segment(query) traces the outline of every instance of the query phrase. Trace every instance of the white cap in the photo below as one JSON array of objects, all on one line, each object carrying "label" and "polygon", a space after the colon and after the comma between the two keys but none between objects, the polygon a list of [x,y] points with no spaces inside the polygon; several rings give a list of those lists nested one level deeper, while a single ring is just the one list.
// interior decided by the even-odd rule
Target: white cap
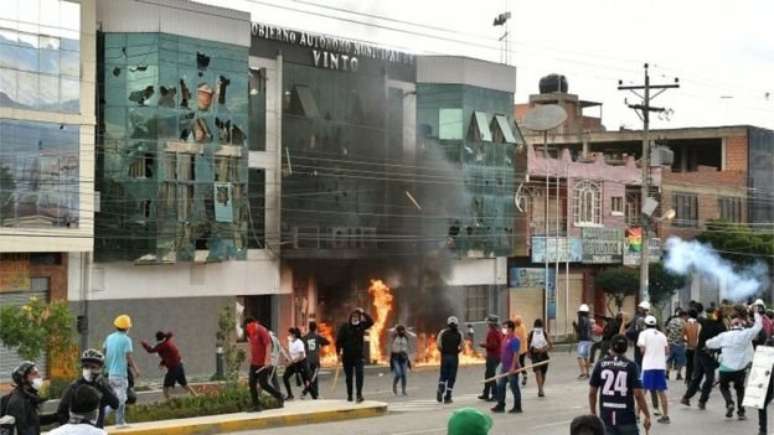
[{"label": "white cap", "polygon": [[644,310],[650,310],[651,308],[651,304],[647,301],[643,301],[639,304],[639,308],[643,309]]},{"label": "white cap", "polygon": [[590,310],[588,305],[586,304],[581,304],[577,311],[581,312],[588,313]]},{"label": "white cap", "polygon": [[764,306],[765,308],[765,304],[762,299],[759,298],[758,300],[757,298],[753,304],[753,306]]},{"label": "white cap", "polygon": [[450,324],[458,325],[459,323],[458,319],[454,316],[450,316],[447,320],[447,324],[452,325]]},{"label": "white cap", "polygon": [[650,315],[649,315],[645,317],[644,321],[645,325],[650,326],[656,326],[657,322],[656,318],[654,316]]}]

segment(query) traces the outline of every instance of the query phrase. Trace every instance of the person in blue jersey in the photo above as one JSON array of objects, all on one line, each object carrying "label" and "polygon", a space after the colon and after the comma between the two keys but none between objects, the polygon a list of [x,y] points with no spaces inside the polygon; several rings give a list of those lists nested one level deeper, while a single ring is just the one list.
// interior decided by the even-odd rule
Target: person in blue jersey
[{"label": "person in blue jersey", "polygon": [[647,432],[651,426],[651,420],[648,406],[643,393],[638,366],[624,356],[628,347],[627,339],[622,335],[616,335],[611,340],[611,354],[600,360],[594,368],[590,380],[589,403],[591,415],[599,415],[605,424],[608,435],[638,435],[637,416],[635,405],[636,400],[640,410],[644,415],[643,423]]}]

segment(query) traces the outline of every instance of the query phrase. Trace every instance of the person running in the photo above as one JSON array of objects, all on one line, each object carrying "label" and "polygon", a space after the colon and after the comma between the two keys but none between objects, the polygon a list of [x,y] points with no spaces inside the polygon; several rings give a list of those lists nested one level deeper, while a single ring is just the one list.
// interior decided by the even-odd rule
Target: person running
[{"label": "person running", "polygon": [[669,344],[666,336],[656,328],[657,324],[657,320],[654,316],[650,315],[644,319],[646,329],[639,334],[637,346],[640,348],[643,355],[642,366],[642,386],[643,390],[657,393],[662,407],[662,416],[656,421],[667,424],[671,422],[668,413],[668,406],[666,393],[667,389],[666,367],[666,360],[669,353]]},{"label": "person running", "polygon": [[590,367],[589,363],[590,351],[592,343],[591,338],[591,323],[589,317],[589,306],[586,304],[581,304],[578,310],[578,318],[577,322],[572,322],[576,332],[578,341],[577,346],[577,358],[580,371],[579,379],[584,379],[589,378],[589,371]]},{"label": "person running", "polygon": [[[697,343],[696,360],[692,379],[685,394],[681,400],[681,405],[690,406],[690,399],[698,392],[701,385],[701,394],[699,400],[698,408],[702,410],[706,409],[706,405],[714,385],[715,371],[718,366],[713,354],[713,350],[706,348],[706,341],[718,335],[726,330],[725,326],[718,310],[711,307],[706,310],[706,317],[700,320],[701,326]],[[701,380],[704,379],[703,385]]]},{"label": "person running", "polygon": [[250,362],[248,381],[253,409],[254,412],[259,412],[263,410],[259,400],[258,385],[278,401],[278,407],[282,408],[284,405],[284,400],[282,394],[269,383],[269,379],[274,371],[271,358],[272,346],[272,341],[267,329],[251,316],[245,319],[246,324],[244,329],[247,340],[249,344],[251,357]]},{"label": "person running", "polygon": [[[519,338],[521,345],[519,353],[519,361],[520,367],[524,367],[527,354],[528,351],[527,346],[527,339],[528,334],[526,326],[523,324],[523,320],[521,316],[517,315],[514,319],[515,329],[515,335]],[[522,381],[522,386],[526,386],[527,382],[527,372],[525,371],[521,373]]]},{"label": "person running", "polygon": [[688,314],[679,308],[675,316],[667,323],[666,332],[670,351],[667,361],[667,379],[670,379],[670,372],[671,368],[675,369],[677,373],[675,380],[683,380],[681,372],[682,368],[686,365],[686,351],[685,330]]},{"label": "person running", "polygon": [[308,391],[311,395],[315,401],[319,396],[319,392],[318,379],[320,367],[320,356],[321,348],[330,345],[330,341],[317,333],[317,326],[316,322],[312,321],[308,323],[308,333],[302,339],[304,343],[307,357],[307,372],[309,376],[309,388],[302,393],[304,397]]},{"label": "person running", "polygon": [[646,431],[650,431],[651,423],[650,416],[640,380],[638,366],[633,362],[625,357],[628,346],[627,338],[622,335],[616,335],[611,340],[611,354],[606,356],[598,362],[594,368],[590,381],[589,404],[591,414],[596,416],[598,411],[605,425],[608,435],[638,435],[637,416],[635,409],[635,398],[644,417],[643,422]]},{"label": "person running", "polygon": [[745,328],[746,319],[737,316],[731,323],[730,330],[722,333],[706,341],[705,345],[709,349],[721,349],[719,363],[720,390],[726,402],[726,418],[733,417],[735,406],[730,390],[730,384],[733,383],[737,398],[737,415],[739,420],[746,420],[745,410],[742,405],[745,389],[745,379],[747,368],[752,362],[754,353],[753,342],[763,327],[762,316],[757,310],[754,314],[755,323],[751,328]]},{"label": "person running", "polygon": [[497,405],[490,410],[495,413],[501,413],[505,411],[507,388],[509,385],[514,398],[514,406],[508,413],[522,413],[521,394],[518,379],[519,375],[516,371],[522,367],[519,362],[519,357],[521,345],[520,339],[516,333],[515,328],[515,322],[508,320],[504,324],[506,334],[503,341],[501,352],[501,375],[507,375],[500,378],[497,385]]},{"label": "person running", "polygon": [[170,400],[170,394],[177,383],[192,396],[197,396],[195,392],[188,384],[179,349],[173,341],[173,333],[169,332],[157,331],[155,337],[157,342],[154,346],[150,346],[147,342],[141,340],[141,344],[148,353],[158,353],[161,359],[160,366],[167,369],[163,382],[163,394],[166,400]]},{"label": "person running", "polygon": [[364,337],[365,331],[373,325],[373,320],[361,307],[350,314],[348,321],[339,328],[335,344],[338,357],[343,366],[346,380],[347,392],[347,401],[352,401],[353,397],[353,379],[356,385],[357,403],[364,401],[362,393],[363,385],[364,343]]},{"label": "person running", "polygon": [[440,331],[436,340],[438,349],[441,354],[441,360],[439,381],[436,399],[439,403],[443,401],[448,404],[453,402],[452,395],[459,363],[459,354],[463,348],[463,339],[458,327],[459,323],[458,319],[454,316],[450,316],[447,320],[447,327]]},{"label": "person running", "polygon": [[132,322],[129,316],[124,314],[117,317],[114,321],[114,325],[116,331],[107,337],[103,345],[103,349],[106,357],[106,368],[108,372],[108,381],[119,401],[119,405],[116,411],[116,416],[115,421],[117,426],[126,426],[125,414],[129,387],[129,370],[132,370],[132,376],[136,378],[140,376],[140,372],[132,356],[133,348],[132,341],[128,334],[132,326]]},{"label": "person running", "polygon": [[68,409],[68,420],[65,424],[47,433],[50,435],[107,435],[107,433],[98,423],[102,398],[100,391],[88,384],[78,384],[71,394],[71,398]]},{"label": "person running", "polygon": [[[533,325],[533,329],[529,334],[527,344],[530,359],[533,365],[541,363],[550,360],[548,352],[552,349],[553,345],[549,337],[545,332],[543,328],[543,323],[542,319],[536,319]],[[535,375],[538,388],[538,397],[545,397],[544,390],[545,381],[548,368],[548,364],[544,364],[533,368]]]},{"label": "person running", "polygon": [[43,380],[34,362],[27,361],[22,363],[13,370],[11,377],[14,384],[14,389],[0,400],[0,417],[7,416],[13,417],[16,435],[40,435],[42,426],[56,423],[58,418],[57,413],[47,414],[41,414],[40,411],[43,404],[46,400],[40,397],[39,393],[43,384]]},{"label": "person running", "polygon": [[[500,363],[500,356],[501,344],[503,339],[503,335],[499,327],[499,318],[495,315],[489,315],[487,318],[488,330],[485,342],[479,345],[486,350],[485,375],[485,380],[495,376],[496,370]],[[492,381],[485,383],[483,393],[477,398],[487,401],[495,401],[497,393],[496,381]]]},{"label": "person running", "polygon": [[686,360],[685,381],[686,385],[690,384],[694,372],[696,348],[697,348],[700,329],[700,324],[698,321],[698,312],[694,309],[690,309],[688,312],[688,317],[684,329],[684,334],[686,346]]},{"label": "person running", "polygon": [[398,325],[391,331],[390,358],[390,367],[393,374],[393,384],[392,388],[394,395],[398,394],[397,386],[400,381],[402,395],[406,396],[407,371],[411,366],[411,362],[409,357],[410,351],[410,338],[416,338],[416,335],[406,329],[404,325]]},{"label": "person running", "polygon": [[307,365],[306,358],[306,354],[304,344],[301,339],[302,335],[298,327],[293,327],[288,330],[289,335],[288,340],[288,351],[289,357],[288,364],[283,375],[283,380],[287,394],[285,400],[293,400],[294,398],[290,384],[290,378],[294,375],[298,374],[301,378],[304,386],[304,390],[309,389],[309,381],[306,369]]},{"label": "person running", "polygon": [[98,428],[104,428],[105,409],[109,407],[114,410],[118,408],[119,404],[119,400],[106,380],[102,375],[104,364],[104,357],[102,353],[95,349],[88,349],[82,353],[80,360],[82,371],[81,377],[69,385],[63,394],[57,409],[57,413],[59,424],[63,425],[70,421],[70,412],[75,393],[81,385],[87,385],[94,388],[100,395],[101,399],[98,413],[94,425]]}]

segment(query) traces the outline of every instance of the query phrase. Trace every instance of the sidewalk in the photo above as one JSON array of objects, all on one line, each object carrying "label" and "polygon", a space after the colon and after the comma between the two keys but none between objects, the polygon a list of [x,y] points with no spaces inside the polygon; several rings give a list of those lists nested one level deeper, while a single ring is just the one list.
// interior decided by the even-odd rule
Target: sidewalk
[{"label": "sidewalk", "polygon": [[368,401],[359,404],[338,400],[318,400],[316,401],[299,401],[287,402],[284,408],[264,411],[255,413],[240,413],[132,424],[128,427],[119,429],[113,426],[105,428],[109,434],[132,435],[189,435],[207,433],[219,433],[283,427],[306,424],[315,424],[385,415],[387,411],[387,404],[382,402]]}]

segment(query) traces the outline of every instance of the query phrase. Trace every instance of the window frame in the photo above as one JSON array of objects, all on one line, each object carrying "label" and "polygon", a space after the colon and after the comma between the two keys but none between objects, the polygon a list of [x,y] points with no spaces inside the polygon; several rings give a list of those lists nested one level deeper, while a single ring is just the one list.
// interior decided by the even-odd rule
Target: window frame
[{"label": "window frame", "polygon": [[[601,187],[598,183],[586,180],[577,183],[573,188],[573,224],[577,227],[597,227],[602,226],[602,218],[601,214],[602,206],[602,191]],[[590,201],[590,205],[586,204]]]},{"label": "window frame", "polygon": [[[699,221],[699,211],[698,196],[696,193],[686,192],[672,192],[672,206],[676,213],[675,217],[672,222],[672,226],[683,227],[698,227]],[[684,214],[690,215],[685,218]]]}]

